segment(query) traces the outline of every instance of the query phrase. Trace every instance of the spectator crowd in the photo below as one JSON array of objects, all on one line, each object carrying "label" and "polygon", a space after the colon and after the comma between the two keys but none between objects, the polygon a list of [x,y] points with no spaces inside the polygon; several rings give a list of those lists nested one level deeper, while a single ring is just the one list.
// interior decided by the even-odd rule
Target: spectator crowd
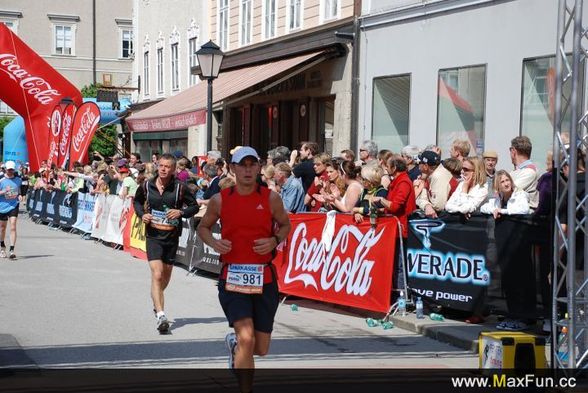
[{"label": "spectator crowd", "polygon": [[[496,151],[485,151],[479,156],[475,155],[468,140],[454,140],[447,159],[441,159],[441,149],[433,144],[422,149],[411,144],[396,152],[380,150],[374,141],[364,141],[359,148],[358,156],[351,150],[344,150],[335,155],[321,152],[317,143],[310,141],[302,142],[297,150],[280,145],[266,153],[258,182],[280,194],[286,210],[291,213],[336,211],[353,215],[355,222],[360,223],[372,214],[397,216],[402,227],[399,241],[408,239],[408,218],[417,211],[422,217],[437,218],[447,213],[463,215],[466,220],[473,214],[485,214],[497,219],[505,215],[532,214],[545,217],[551,215],[551,156],[547,157],[547,170],[543,175],[531,160],[532,144],[528,137],[520,136],[512,139],[507,160],[512,164],[512,171],[496,169],[500,158]],[[19,172],[23,182],[23,196],[28,188],[117,195],[121,198],[132,198],[144,181],[156,175],[159,155],[155,153],[144,162],[139,152],[124,156],[105,157],[94,151],[91,164],[73,163],[73,171],[67,171],[42,163],[39,171],[31,174],[24,165]],[[185,183],[201,207],[198,215],[202,215],[210,198],[223,189],[235,185],[235,178],[226,159],[219,152],[212,150],[204,157],[186,157],[180,152],[173,153],[177,160],[176,178]],[[497,326],[506,330],[524,330],[530,321],[514,315]],[[579,151],[578,170],[584,171],[584,151]],[[542,285],[548,285],[548,270],[542,269]],[[397,270],[394,283],[395,288],[403,284],[399,280],[403,273]],[[482,314],[468,320],[475,323],[483,321]],[[237,146],[230,151],[231,156],[241,147]]]}]

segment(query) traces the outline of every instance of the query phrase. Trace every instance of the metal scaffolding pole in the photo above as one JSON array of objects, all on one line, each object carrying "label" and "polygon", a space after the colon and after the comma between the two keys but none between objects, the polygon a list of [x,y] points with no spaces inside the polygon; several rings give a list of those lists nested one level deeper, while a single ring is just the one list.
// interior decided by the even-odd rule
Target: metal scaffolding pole
[{"label": "metal scaffolding pole", "polygon": [[[558,35],[556,53],[556,79],[553,150],[554,171],[553,176],[554,185],[553,256],[552,283],[553,298],[552,309],[552,364],[554,368],[571,370],[588,368],[588,319],[586,315],[588,311],[588,250],[584,249],[578,250],[583,256],[584,268],[577,266],[577,245],[586,243],[588,231],[588,223],[586,219],[587,202],[585,193],[578,195],[578,181],[583,180],[584,184],[588,177],[578,158],[586,152],[588,114],[583,98],[585,65],[588,52],[584,47],[588,42],[588,35],[582,24],[583,14],[583,0],[559,0],[558,19]],[[568,330],[567,350],[558,351],[560,344],[557,333],[565,326]],[[568,317],[564,318],[564,312]]]}]

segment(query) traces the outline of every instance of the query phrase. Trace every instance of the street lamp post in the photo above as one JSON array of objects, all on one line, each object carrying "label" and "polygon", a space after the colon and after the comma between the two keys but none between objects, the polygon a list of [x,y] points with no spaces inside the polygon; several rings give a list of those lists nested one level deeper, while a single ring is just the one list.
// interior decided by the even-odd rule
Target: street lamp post
[{"label": "street lamp post", "polygon": [[217,78],[219,73],[224,56],[224,54],[216,44],[210,41],[200,47],[196,54],[200,68],[200,79],[206,79],[208,83],[207,96],[207,151],[212,150],[212,111],[213,91],[212,86],[213,80]]}]

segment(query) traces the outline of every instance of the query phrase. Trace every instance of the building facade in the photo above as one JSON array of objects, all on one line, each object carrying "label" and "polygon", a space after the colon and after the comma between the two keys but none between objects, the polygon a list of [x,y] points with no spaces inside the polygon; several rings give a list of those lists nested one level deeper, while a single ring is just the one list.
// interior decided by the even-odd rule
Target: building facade
[{"label": "building facade", "polygon": [[[296,147],[302,140],[316,140],[326,150],[348,148],[351,135],[352,30],[359,2],[351,0],[213,0],[207,2],[210,30],[207,38],[201,44],[212,38],[226,54],[219,77],[213,84],[213,147],[221,150],[227,155],[232,146],[248,144],[258,148],[262,153],[278,145]],[[178,135],[187,134],[187,156],[206,153],[206,84],[197,84],[144,110],[134,112],[127,121],[134,134],[158,131]]]},{"label": "building facade", "polygon": [[[441,0],[424,2],[413,0],[373,0],[364,3],[360,20],[360,85],[358,99],[360,103],[358,130],[359,138],[375,139],[380,147],[398,151],[403,145],[414,144],[422,148],[432,143],[441,146],[444,158],[448,156],[450,143],[457,138],[468,139],[476,153],[490,149],[499,152],[499,167],[512,168],[508,149],[512,138],[519,135],[529,135],[533,144],[532,159],[544,169],[546,154],[552,144],[555,89],[555,54],[557,34],[557,0],[516,0],[494,1],[464,0]],[[564,86],[564,93],[569,91],[569,86]]]},{"label": "building facade", "polygon": [[[132,62],[134,54],[132,12],[132,0],[69,1],[65,0],[43,1],[35,0],[3,0],[0,4],[0,23],[5,23],[26,43],[74,85],[79,88],[96,83],[114,87],[131,88],[136,85],[132,78]],[[15,114],[5,104],[0,103],[0,115]],[[121,90],[118,98],[130,98],[130,91]]]},{"label": "building facade", "polygon": [[[133,0],[137,53],[133,67],[134,78],[140,81],[140,89],[134,98],[133,111],[137,112],[165,99],[176,95],[182,91],[200,82],[198,77],[190,74],[190,68],[198,64],[195,53],[203,43],[208,42],[208,13],[207,2],[186,0]],[[175,129],[168,128],[164,126],[156,128],[150,127],[132,133],[133,149],[148,157],[154,152],[168,152],[181,151],[187,155],[188,133],[187,128]]]}]

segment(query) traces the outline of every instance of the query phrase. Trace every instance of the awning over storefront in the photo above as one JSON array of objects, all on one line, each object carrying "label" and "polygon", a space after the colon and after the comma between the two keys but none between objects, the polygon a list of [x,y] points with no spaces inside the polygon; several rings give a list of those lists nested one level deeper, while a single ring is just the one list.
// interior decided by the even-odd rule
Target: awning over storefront
[{"label": "awning over storefront", "polygon": [[[127,118],[126,122],[131,131],[148,132],[185,129],[189,127],[206,123],[207,89],[207,83],[203,81],[174,96],[168,98],[148,108],[134,114]],[[326,50],[312,53],[226,72],[221,72],[218,77],[213,83],[213,103],[218,103],[238,93],[311,60],[321,61],[329,57]],[[296,72],[302,72],[305,68],[300,67]],[[291,72],[288,77],[294,76]]]}]

